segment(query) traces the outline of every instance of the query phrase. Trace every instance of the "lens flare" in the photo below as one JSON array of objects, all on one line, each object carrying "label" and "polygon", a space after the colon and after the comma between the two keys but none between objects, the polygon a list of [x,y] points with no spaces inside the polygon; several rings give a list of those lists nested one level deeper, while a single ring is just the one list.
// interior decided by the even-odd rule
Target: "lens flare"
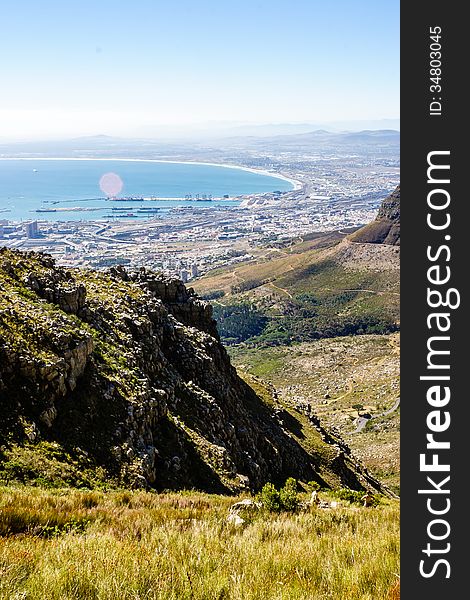
[{"label": "lens flare", "polygon": [[123,182],[119,175],[113,172],[109,172],[104,174],[100,179],[99,186],[103,193],[108,197],[114,197],[118,195],[123,188]]}]

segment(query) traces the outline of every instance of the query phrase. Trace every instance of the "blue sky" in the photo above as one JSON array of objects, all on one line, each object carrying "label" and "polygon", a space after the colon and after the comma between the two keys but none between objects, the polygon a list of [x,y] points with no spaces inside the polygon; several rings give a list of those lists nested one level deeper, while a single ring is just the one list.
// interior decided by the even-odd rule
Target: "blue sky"
[{"label": "blue sky", "polygon": [[16,0],[0,4],[0,78],[2,90],[0,97],[0,138],[51,137],[100,133],[120,135],[141,135],[159,125],[171,127],[214,122],[322,122],[340,120],[393,118],[399,117],[399,0],[272,0],[268,1],[244,0],[113,0]]}]

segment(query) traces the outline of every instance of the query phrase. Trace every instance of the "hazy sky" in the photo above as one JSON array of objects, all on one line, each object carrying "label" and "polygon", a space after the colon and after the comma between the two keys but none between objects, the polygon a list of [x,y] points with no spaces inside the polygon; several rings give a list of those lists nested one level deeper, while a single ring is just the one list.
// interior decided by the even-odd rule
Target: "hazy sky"
[{"label": "hazy sky", "polygon": [[399,0],[93,0],[4,0],[0,5],[0,138],[61,137],[102,133],[112,135],[144,135],[158,125],[184,125],[210,121],[267,122],[292,122],[395,118],[399,117]]}]

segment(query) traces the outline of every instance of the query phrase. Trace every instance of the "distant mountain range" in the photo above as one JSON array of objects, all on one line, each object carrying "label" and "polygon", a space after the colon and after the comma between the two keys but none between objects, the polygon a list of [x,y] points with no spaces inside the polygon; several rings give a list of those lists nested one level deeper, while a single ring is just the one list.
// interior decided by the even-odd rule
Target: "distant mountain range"
[{"label": "distant mountain range", "polygon": [[[116,157],[125,156],[143,157],[178,154],[186,154],[191,152],[205,150],[210,147],[219,149],[237,147],[269,147],[273,149],[292,148],[307,148],[313,151],[326,147],[341,147],[348,148],[365,145],[375,148],[382,146],[399,148],[400,132],[393,129],[367,130],[352,132],[333,132],[321,129],[291,132],[289,126],[285,126],[289,133],[282,131],[274,134],[274,128],[269,135],[262,129],[258,131],[258,135],[244,135],[234,131],[231,136],[224,138],[195,138],[191,140],[174,139],[124,138],[102,135],[60,140],[52,140],[6,143],[0,143],[0,157],[35,157],[112,156]],[[295,126],[301,129],[306,126]]]},{"label": "distant mountain range", "polygon": [[269,137],[269,139],[257,137],[247,138],[240,139],[249,145],[263,146],[269,143],[270,147],[287,147],[291,148],[295,147],[304,148],[319,149],[323,147],[338,147],[349,148],[352,146],[366,146],[370,147],[385,146],[399,146],[400,136],[400,132],[395,130],[366,130],[355,132],[333,132],[321,129],[307,132],[287,135],[278,135]]}]

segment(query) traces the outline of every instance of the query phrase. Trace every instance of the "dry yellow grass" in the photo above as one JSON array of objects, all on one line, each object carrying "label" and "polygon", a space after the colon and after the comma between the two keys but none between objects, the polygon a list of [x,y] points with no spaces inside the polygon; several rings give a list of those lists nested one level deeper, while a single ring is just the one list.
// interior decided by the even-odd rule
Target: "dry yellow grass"
[{"label": "dry yellow grass", "polygon": [[195,493],[154,494],[141,492],[91,492],[66,490],[48,491],[28,488],[16,489],[2,488],[0,500],[0,595],[0,599],[51,600],[87,599],[108,600],[387,600],[398,598],[399,524],[397,503],[389,502],[371,510],[349,506],[289,515],[260,515],[238,529],[226,521],[229,506],[236,499]]}]

